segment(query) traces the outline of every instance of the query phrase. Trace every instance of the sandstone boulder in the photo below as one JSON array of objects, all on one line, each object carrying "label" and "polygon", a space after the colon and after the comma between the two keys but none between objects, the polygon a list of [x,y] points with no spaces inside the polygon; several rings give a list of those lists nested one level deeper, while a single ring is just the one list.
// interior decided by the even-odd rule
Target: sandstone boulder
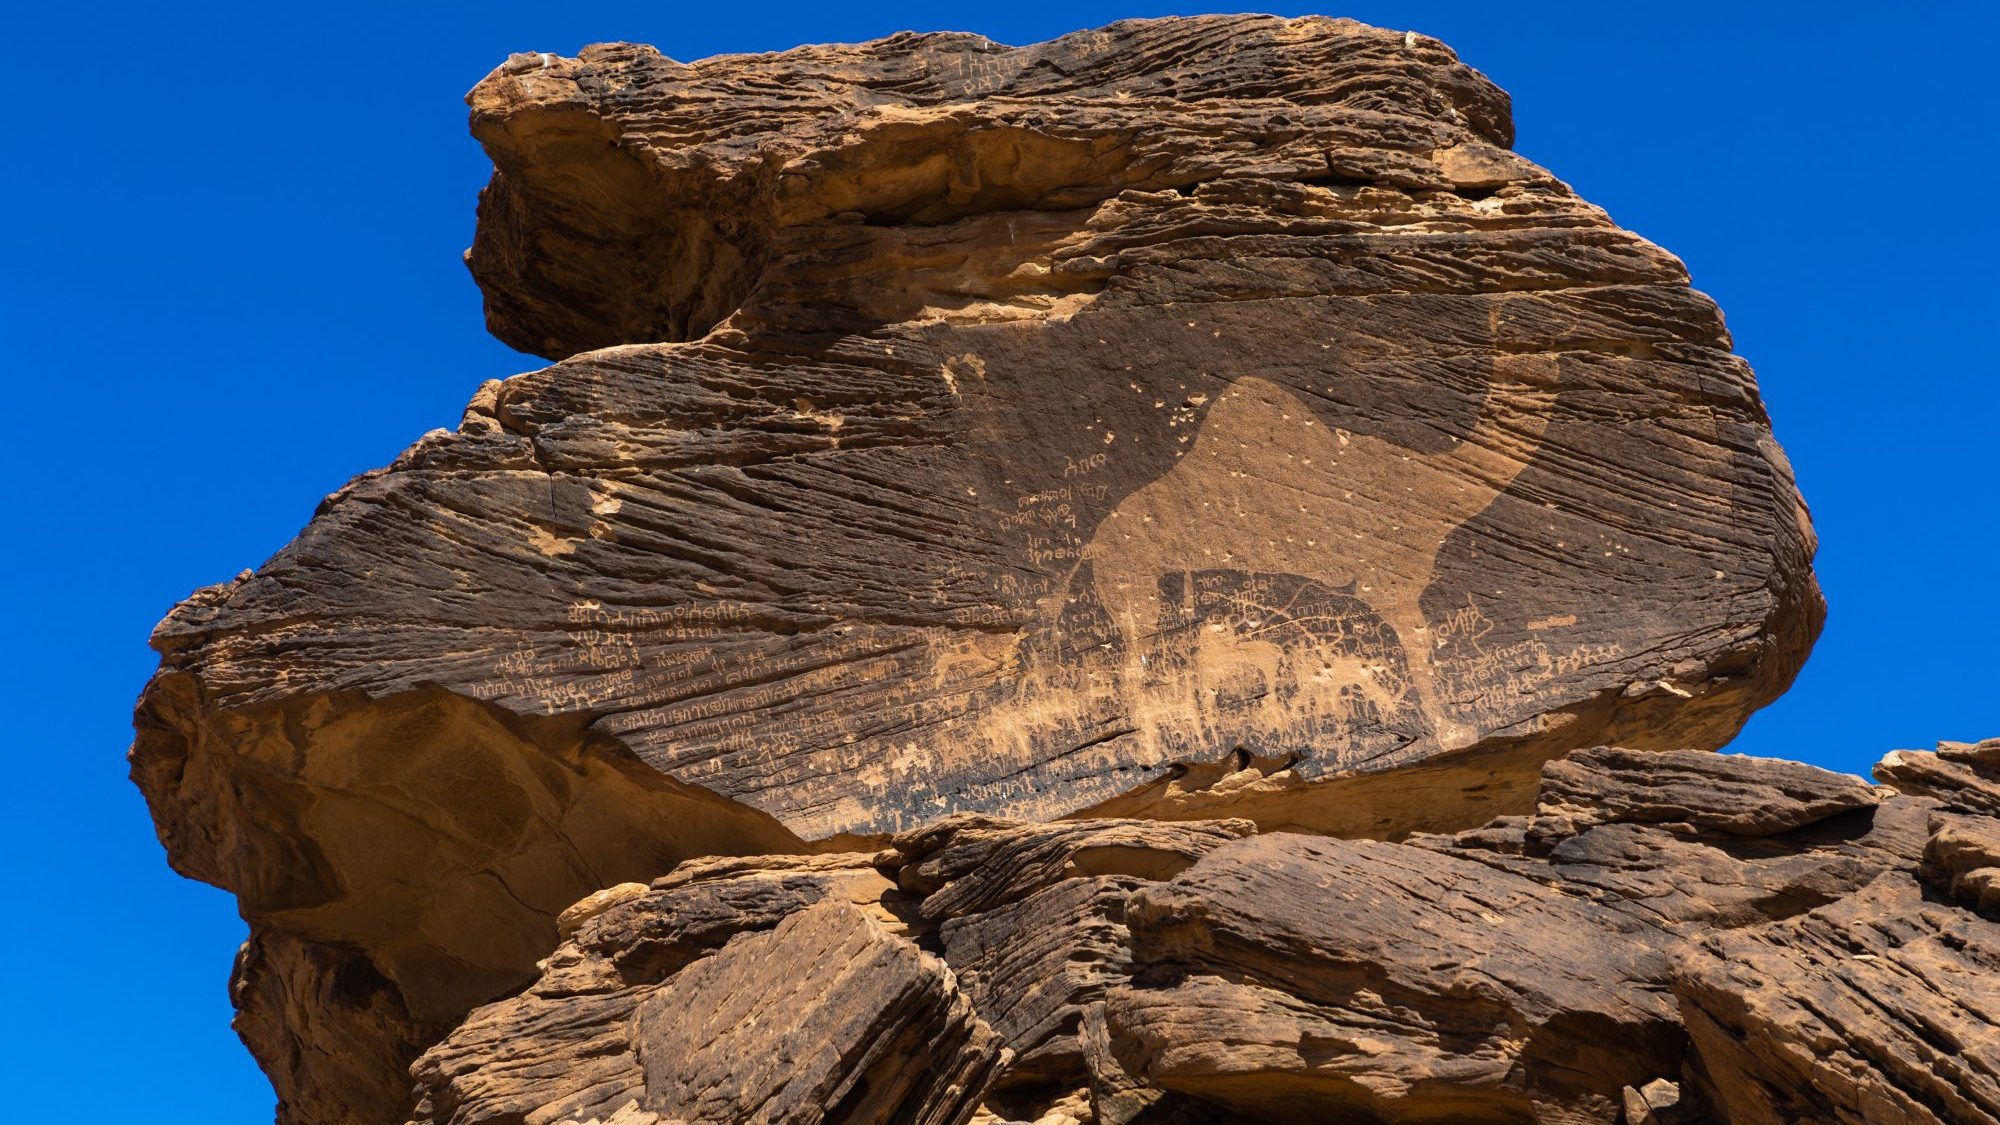
[{"label": "sandstone boulder", "polygon": [[[1821,623],[1811,529],[1747,368],[1680,263],[1512,152],[1507,96],[1435,40],[1332,19],[1210,18],[1127,22],[1020,49],[955,34],[682,63],[626,43],[510,59],[471,92],[472,128],[496,166],[469,261],[499,337],[560,362],[477,390],[462,421],[330,496],[300,537],[255,571],[192,595],[154,633],[162,664],[140,703],[132,765],[177,870],[235,891],[254,934],[239,968],[240,1025],[275,1082],[291,1125],[390,1120],[409,1106],[402,1066],[484,1004],[528,984],[577,899],[702,857],[871,849],[946,816],[1244,818],[1264,828],[1375,836],[1464,829],[1533,807],[1540,763],[1579,746],[1714,750],[1791,680]],[[1845,797],[1792,793],[1744,821],[1771,832]],[[1086,1051],[1082,1031],[1034,1040],[1037,1058]],[[1022,1037],[1073,999],[1002,1021]]]},{"label": "sandstone boulder", "polygon": [[[413,1068],[425,1092],[414,1120],[422,1125],[499,1121],[665,1123],[761,1121],[777,1125],[947,1125],[966,1120],[991,1080],[991,1071],[1011,1057],[961,993],[946,966],[868,912],[838,899],[812,903],[778,893],[793,911],[773,917],[745,911],[732,918],[731,940],[680,965],[634,976],[629,965],[592,960],[607,934],[565,950],[565,961],[525,995],[482,1010]],[[662,918],[663,897],[645,900],[646,918]]]}]

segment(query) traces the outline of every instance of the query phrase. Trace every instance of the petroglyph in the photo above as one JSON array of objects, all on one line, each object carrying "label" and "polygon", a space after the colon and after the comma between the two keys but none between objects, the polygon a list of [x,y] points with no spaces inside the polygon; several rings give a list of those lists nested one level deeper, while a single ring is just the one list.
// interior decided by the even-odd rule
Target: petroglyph
[{"label": "petroglyph", "polygon": [[[1262,378],[1245,377],[1223,392],[1204,418],[1185,457],[1163,476],[1131,493],[1107,515],[1083,553],[1092,563],[1095,592],[1122,636],[1127,684],[1146,685],[1148,643],[1170,614],[1162,596],[1163,578],[1179,573],[1222,568],[1254,575],[1292,574],[1353,594],[1386,621],[1402,654],[1414,703],[1434,743],[1447,750],[1472,744],[1479,732],[1462,707],[1440,697],[1434,665],[1434,646],[1420,603],[1448,534],[1490,506],[1529,462],[1541,441],[1555,396],[1552,377],[1490,389],[1472,431],[1445,453],[1423,453],[1331,425],[1294,392]],[[1272,646],[1249,633],[1216,629],[1201,633],[1196,662],[1196,688],[1205,699],[1246,674],[1276,683]],[[1356,667],[1344,656],[1301,684],[1306,691],[1357,686],[1377,706],[1389,700],[1384,672]]]},{"label": "petroglyph", "polygon": [[[456,431],[436,431],[326,499],[299,538],[253,572],[194,594],[152,635],[162,665],[139,708],[132,762],[178,870],[238,891],[253,938],[236,995],[292,1125],[410,1120],[408,1063],[473,1005],[528,985],[566,906],[608,884],[654,878],[690,856],[850,847],[960,811],[1037,820],[1086,815],[1245,816],[1271,828],[1362,834],[1457,830],[1532,808],[1541,761],[1579,746],[1720,747],[1791,679],[1820,625],[1809,524],[1747,368],[1682,264],[1511,153],[1507,97],[1437,44],[1344,21],[1215,18],[1136,22],[1019,50],[954,34],[680,64],[632,43],[516,58],[474,89],[471,123],[496,163],[469,260],[495,333],[555,365],[482,385]],[[273,976],[270,949],[306,950]]]}]

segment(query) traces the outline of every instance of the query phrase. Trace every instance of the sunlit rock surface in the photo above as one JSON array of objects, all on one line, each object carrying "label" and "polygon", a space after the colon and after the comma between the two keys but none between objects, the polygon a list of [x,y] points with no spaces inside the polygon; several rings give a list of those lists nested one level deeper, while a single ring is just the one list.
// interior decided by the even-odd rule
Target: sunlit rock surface
[{"label": "sunlit rock surface", "polygon": [[[1243,829],[1376,837],[1461,830],[1534,807],[1541,763],[1581,746],[1714,750],[1791,681],[1821,623],[1808,520],[1747,368],[1681,264],[1513,153],[1507,96],[1431,38],[1317,17],[1133,21],[1019,49],[964,35],[926,35],[683,64],[632,44],[514,56],[471,91],[472,128],[495,162],[469,261],[498,336],[559,363],[477,389],[462,421],[335,493],[295,541],[253,573],[193,595],[154,634],[163,664],[140,704],[133,767],[177,869],[235,891],[253,932],[238,972],[239,1023],[295,1124],[401,1120],[413,1104],[404,1066],[480,1006],[528,985],[573,902],[702,856],[850,852],[964,813],[1030,822],[1077,816],[1246,822]],[[1106,1049],[1108,1022],[1068,1024],[1055,994],[987,1019],[1035,1074]],[[937,1014],[991,987],[992,978],[925,988],[924,1015],[959,1029],[965,1075],[988,1072],[979,1032]],[[1839,794],[1726,812],[1780,834],[1839,805]],[[1018,907],[1022,918],[1099,916],[1086,896]],[[1959,831],[1925,869],[1956,870],[1984,854]],[[1548,1092],[1549,1105],[1619,1097],[1595,1078]],[[911,1113],[956,1113],[952,1090],[911,1089]],[[1962,900],[1988,894],[1978,864],[1949,880]],[[1042,958],[1004,931],[959,940]],[[1139,1066],[1132,1090],[1180,1080]]]},{"label": "sunlit rock surface", "polygon": [[[940,1079],[976,1121],[1254,1123],[1992,1123],[2000,1118],[2000,924],[1919,878],[1934,819],[1954,796],[1909,794],[1789,762],[1701,753],[1588,750],[1548,764],[1538,809],[1460,833],[1394,842],[1255,832],[1248,822],[1097,821],[1038,826],[963,815],[899,837],[881,853],[693,862],[584,922],[522,994],[481,1009],[418,1062],[422,1125],[682,1120],[690,1074],[718,1072],[713,1055],[685,1048],[740,999],[729,964],[769,964],[767,951],[800,943],[791,963],[770,968],[769,995],[788,998],[776,1015],[730,1028],[728,1043],[782,1073],[791,1036],[843,993],[796,995],[832,953],[862,940],[902,950],[899,965],[939,957],[983,1029],[943,1034],[903,1057],[904,1081]],[[856,1116],[830,1095],[770,1121],[946,1120]],[[897,1002],[947,1010],[949,992],[910,984]],[[1692,769],[1712,779],[1711,796],[1692,800],[1675,786]],[[733,1090],[761,1092],[775,1078],[736,1066]],[[874,992],[853,996],[854,1015],[879,1011]],[[682,1056],[664,1080],[647,1059]],[[788,925],[826,937],[766,937]],[[915,1016],[882,1014],[891,1029]]]}]

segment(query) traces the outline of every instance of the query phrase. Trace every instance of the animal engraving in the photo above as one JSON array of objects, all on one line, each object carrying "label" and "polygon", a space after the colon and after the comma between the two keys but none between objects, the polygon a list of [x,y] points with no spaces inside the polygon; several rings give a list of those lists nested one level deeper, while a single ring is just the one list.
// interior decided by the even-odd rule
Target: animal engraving
[{"label": "animal engraving", "polygon": [[[1254,574],[1291,574],[1350,591],[1384,620],[1404,651],[1414,704],[1440,748],[1460,748],[1476,741],[1478,729],[1440,698],[1433,663],[1435,646],[1420,605],[1448,533],[1487,508],[1526,466],[1540,445],[1554,398],[1553,381],[1490,388],[1473,430],[1447,452],[1427,453],[1335,428],[1293,391],[1252,376],[1237,381],[1211,406],[1190,448],[1171,470],[1125,497],[1100,524],[1087,548],[1096,595],[1124,639],[1126,682],[1143,684],[1148,643],[1163,627],[1162,577],[1218,567]],[[1199,672],[1202,684],[1275,676],[1274,655],[1253,643],[1237,653],[1215,651],[1223,636],[1203,635]],[[1384,698],[1378,675],[1308,678],[1302,688],[1356,686],[1372,699]]]}]

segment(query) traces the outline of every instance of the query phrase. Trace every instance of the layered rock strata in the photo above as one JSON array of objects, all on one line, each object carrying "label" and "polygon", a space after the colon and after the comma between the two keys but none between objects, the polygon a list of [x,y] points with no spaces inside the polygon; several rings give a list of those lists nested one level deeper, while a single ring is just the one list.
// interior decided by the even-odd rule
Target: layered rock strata
[{"label": "layered rock strata", "polygon": [[[460,423],[330,496],[298,539],[254,572],[191,596],[154,633],[162,664],[140,703],[132,765],[177,870],[235,891],[253,933],[235,975],[240,1029],[275,1082],[290,1125],[394,1121],[410,1110],[406,1065],[481,1005],[530,984],[570,903],[706,855],[794,855],[871,848],[949,816],[1206,820],[1349,837],[1457,831],[1533,807],[1540,763],[1580,746],[1716,749],[1792,679],[1821,622],[1809,523],[1746,366],[1682,265],[1513,152],[1507,96],[1433,39],[1336,20],[1216,17],[1123,23],[1020,49],[955,34],[682,63],[625,43],[511,59],[471,91],[472,128],[495,164],[469,261],[497,336],[559,362],[479,389]],[[964,1075],[980,1073],[983,1039],[949,1013],[996,977],[946,988],[921,960],[851,986],[898,996],[882,1016],[965,1039]],[[1060,994],[992,1015],[1001,1037],[1048,1031],[1018,1065],[1048,1070],[1090,1053],[1091,1034],[1049,1031]],[[1981,838],[1957,830],[1928,862],[1975,902],[1992,893]],[[1066,964],[1072,952],[966,927],[957,940]],[[1099,917],[1116,872],[1048,908]],[[910,1113],[949,1112],[945,1087],[904,1090]],[[846,914],[813,922],[873,942]]]},{"label": "layered rock strata", "polygon": [[[1925,857],[1953,815],[2000,827],[1993,814],[1954,812],[1965,786],[1907,793],[1787,762],[1696,753],[1586,750],[1547,766],[1538,810],[1465,832],[1389,842],[1256,832],[1248,822],[1021,824],[960,815],[869,855],[694,862],[584,921],[523,994],[482,1009],[418,1062],[421,1125],[742,1120],[837,1122],[943,1120],[947,1098],[978,1121],[1492,1123],[1996,1123],[2000,1112],[2000,924],[1957,897]],[[707,1115],[689,1089],[763,1099],[795,1028],[836,1019],[895,1029],[954,1010],[964,1004],[964,1021],[901,1057],[901,1076],[933,1083],[900,1117],[850,1113],[840,1097],[872,1063],[857,1057],[817,1101],[788,1100],[767,1115]],[[902,950],[854,964],[854,977],[892,960],[901,973],[850,991],[794,988],[848,946]],[[763,985],[777,1018],[737,1021],[738,992],[726,982],[785,947],[792,962]],[[1882,772],[1937,766],[1933,755],[1897,754]],[[2000,771],[1980,766],[1966,787],[2000,780]],[[691,1050],[715,1033],[731,1052]],[[664,1084],[649,1058],[675,1059]],[[912,980],[931,957],[947,971]]]}]

